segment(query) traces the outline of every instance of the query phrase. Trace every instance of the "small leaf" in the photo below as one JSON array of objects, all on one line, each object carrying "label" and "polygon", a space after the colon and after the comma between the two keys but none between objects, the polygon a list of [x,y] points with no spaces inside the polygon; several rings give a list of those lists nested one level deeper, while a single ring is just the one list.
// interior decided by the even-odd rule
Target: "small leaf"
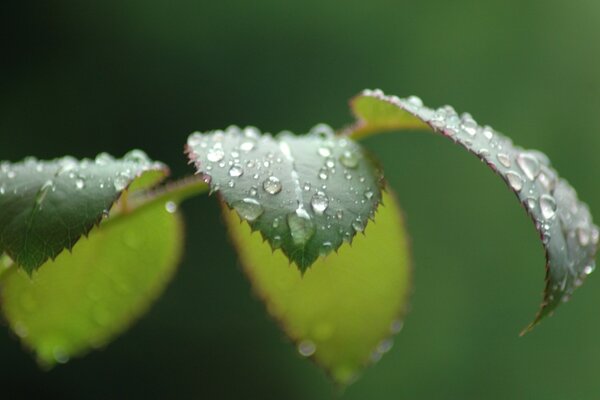
[{"label": "small leaf", "polygon": [[367,90],[352,100],[351,104],[358,122],[346,132],[350,137],[358,138],[384,130],[394,130],[430,127],[433,131],[453,140],[483,161],[497,174],[502,177],[509,187],[516,195],[535,224],[543,243],[546,253],[546,284],[542,306],[535,319],[523,333],[531,329],[545,316],[549,314],[562,302],[569,300],[573,292],[595,268],[595,257],[599,240],[599,228],[594,225],[587,205],[579,201],[575,191],[552,167],[546,155],[536,150],[526,150],[514,145],[510,139],[488,126],[479,126],[467,112],[459,117],[452,107],[445,106],[435,110],[425,107],[419,98],[413,96],[406,99],[385,95],[379,90]]},{"label": "small leaf", "polygon": [[135,149],[121,160],[117,160],[104,153],[97,156],[95,160],[86,159],[79,161],[69,157],[48,161],[40,161],[30,158],[15,164],[4,162],[0,164],[0,254],[3,250],[18,264],[30,273],[50,258],[54,258],[65,249],[71,249],[82,235],[86,235],[94,225],[100,222],[123,191],[131,184],[131,191],[152,187],[168,174],[168,169],[163,164],[150,161],[144,153]]},{"label": "small leaf", "polygon": [[73,249],[72,254],[63,251],[54,261],[47,261],[31,278],[21,269],[9,268],[1,278],[0,298],[4,314],[11,328],[21,339],[26,346],[34,350],[41,365],[49,368],[57,362],[64,363],[71,357],[83,354],[92,348],[102,347],[139,318],[164,289],[180,259],[183,240],[182,221],[177,212],[177,204],[188,196],[204,191],[205,184],[196,182],[185,182],[185,184],[176,184],[140,202],[135,209],[112,216],[92,231],[87,239],[80,240]]},{"label": "small leaf", "polygon": [[250,224],[253,230],[259,230],[273,249],[279,248],[304,271],[319,257],[339,248],[345,240],[350,242],[356,233],[364,230],[369,218],[373,217],[381,198],[381,176],[379,171],[360,147],[351,140],[334,135],[330,128],[324,125],[318,125],[306,136],[295,136],[288,132],[283,132],[275,137],[268,134],[261,135],[256,128],[244,128],[231,127],[224,131],[216,131],[204,134],[192,134],[188,141],[187,151],[199,171],[210,183],[212,191],[220,191],[225,202]]},{"label": "small leaf", "polygon": [[392,347],[391,335],[401,329],[410,289],[410,261],[407,237],[404,230],[400,208],[392,196],[383,191],[383,204],[378,209],[375,221],[366,228],[365,235],[358,235],[351,246],[347,245],[341,247],[339,253],[318,259],[303,277],[298,269],[289,265],[284,255],[278,251],[272,252],[271,248],[245,224],[240,224],[240,220],[236,214],[224,207],[224,216],[244,270],[248,276],[257,295],[266,303],[268,311],[281,325],[286,334],[296,343],[299,354],[309,356],[325,369],[336,383],[344,385],[352,382],[363,367],[379,358]]}]

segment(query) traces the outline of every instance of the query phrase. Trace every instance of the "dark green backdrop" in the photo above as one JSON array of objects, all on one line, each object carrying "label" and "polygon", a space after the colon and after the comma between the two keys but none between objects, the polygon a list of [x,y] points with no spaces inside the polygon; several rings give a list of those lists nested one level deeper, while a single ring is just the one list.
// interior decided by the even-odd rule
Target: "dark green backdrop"
[{"label": "dark green backdrop", "polygon": [[[244,1],[19,1],[3,4],[0,16],[0,158],[15,161],[27,155],[49,158],[69,154],[82,158],[105,150],[118,156],[135,146],[168,163],[178,177],[192,172],[181,151],[189,132],[248,123],[270,131],[291,129],[301,133],[319,121],[339,127],[350,121],[346,99],[367,86],[403,96],[418,94],[432,107],[448,103],[511,136],[516,143],[544,151],[596,212],[600,213],[600,117],[600,5],[599,1],[412,1]],[[439,136],[411,133],[370,138],[365,144],[378,154],[404,206],[412,238],[416,272],[412,310],[393,350],[344,393],[347,399],[600,399],[600,342],[600,280],[594,275],[557,314],[523,339],[516,334],[532,317],[541,298],[544,271],[543,252],[531,223],[503,183],[471,156]],[[141,321],[105,349],[43,373],[7,330],[0,331],[0,397],[10,391],[12,399],[56,395],[63,399],[98,398],[325,399],[333,393],[323,373],[300,357],[267,317],[261,304],[252,296],[229,245],[213,198],[196,198],[183,206],[187,221],[186,253],[180,270],[162,298]]]}]

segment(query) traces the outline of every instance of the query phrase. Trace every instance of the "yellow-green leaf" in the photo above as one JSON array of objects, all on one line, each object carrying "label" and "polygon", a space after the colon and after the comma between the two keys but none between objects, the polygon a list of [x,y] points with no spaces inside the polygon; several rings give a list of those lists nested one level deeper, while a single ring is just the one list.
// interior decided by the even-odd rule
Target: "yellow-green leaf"
[{"label": "yellow-green leaf", "polygon": [[357,235],[351,246],[347,244],[341,247],[338,254],[318,258],[314,265],[303,275],[295,265],[290,265],[289,261],[281,251],[273,252],[258,232],[252,233],[248,224],[242,222],[236,213],[223,206],[226,221],[244,269],[252,283],[254,290],[265,303],[269,312],[281,325],[286,334],[295,342],[301,355],[312,357],[339,384],[349,384],[364,366],[379,359],[391,346],[391,335],[400,330],[410,289],[411,277],[409,250],[400,209],[396,201],[389,193],[383,192],[383,204],[378,208],[374,223],[369,224],[364,235]]},{"label": "yellow-green leaf", "polygon": [[81,239],[74,247],[71,253],[63,252],[53,261],[48,261],[30,277],[20,268],[10,268],[1,277],[1,299],[3,312],[11,328],[21,339],[24,344],[35,352],[41,365],[49,367],[57,362],[62,363],[72,357],[102,346],[124,330],[143,313],[164,289],[174,271],[180,257],[182,244],[182,222],[169,199],[162,196],[139,207],[128,213],[121,213],[109,218],[91,232],[88,238]]}]

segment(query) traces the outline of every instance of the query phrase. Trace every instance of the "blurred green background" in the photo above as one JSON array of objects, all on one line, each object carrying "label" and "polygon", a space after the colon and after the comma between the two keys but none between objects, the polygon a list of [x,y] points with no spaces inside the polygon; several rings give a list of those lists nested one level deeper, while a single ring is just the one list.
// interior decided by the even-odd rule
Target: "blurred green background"
[{"label": "blurred green background", "polygon": [[[600,120],[597,116],[600,103],[600,2],[592,1],[345,1],[306,0],[301,2],[264,1],[72,1],[22,1],[3,4],[0,19],[0,158],[15,161],[32,154],[47,159],[67,154],[87,158],[105,150],[118,156],[137,146],[170,165],[176,178],[192,172],[181,151],[189,132],[248,123],[273,132],[287,128],[302,133],[319,121],[339,127],[351,121],[346,100],[367,86],[402,96],[419,94],[430,107],[448,103],[511,136],[518,145],[542,149],[594,210],[600,213]],[[544,274],[542,249],[533,226],[504,184],[474,158],[440,136],[407,133],[370,138],[365,144],[378,155],[404,207],[413,241],[416,289],[410,313],[392,351],[344,393],[344,399],[597,399],[600,395],[597,367],[600,363],[600,282],[594,274],[573,299],[527,337],[519,338],[517,332],[531,320],[541,298]],[[148,314],[109,347],[43,373],[6,328],[0,335],[0,396],[14,399],[56,395],[63,399],[93,398],[328,399],[335,393],[322,372],[297,354],[251,293],[227,239],[214,198],[195,198],[184,205],[188,234],[185,257],[172,284]]]}]

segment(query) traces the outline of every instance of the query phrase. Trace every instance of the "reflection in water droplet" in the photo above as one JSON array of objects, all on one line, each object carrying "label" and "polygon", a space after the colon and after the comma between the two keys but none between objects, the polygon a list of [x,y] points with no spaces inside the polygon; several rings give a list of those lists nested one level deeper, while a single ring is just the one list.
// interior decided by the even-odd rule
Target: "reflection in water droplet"
[{"label": "reflection in water droplet", "polygon": [[177,210],[177,205],[175,202],[171,201],[167,201],[165,204],[165,208],[167,212],[172,214],[176,212]]},{"label": "reflection in water droplet", "polygon": [[264,211],[264,210],[260,203],[256,200],[252,198],[245,198],[241,200],[234,202],[232,206],[242,218],[250,222],[255,221]]},{"label": "reflection in water droplet", "polygon": [[547,194],[543,194],[540,198],[539,202],[540,208],[542,215],[545,219],[551,219],[555,214],[557,207],[556,201],[552,196]]},{"label": "reflection in water droplet", "polygon": [[221,161],[224,157],[225,154],[222,148],[218,146],[217,146],[210,148],[207,154],[207,159],[212,162],[217,162]]},{"label": "reflection in water droplet", "polygon": [[69,357],[68,355],[62,347],[58,346],[55,346],[53,350],[53,357],[57,363],[64,364],[68,362],[69,361]]},{"label": "reflection in water droplet", "polygon": [[318,150],[318,154],[323,157],[328,157],[331,155],[331,151],[329,148],[325,147],[319,147]]},{"label": "reflection in water droplet", "polygon": [[46,197],[49,190],[53,188],[54,183],[50,180],[47,180],[41,187],[36,196],[35,201],[38,207],[41,209],[42,204],[44,201]]},{"label": "reflection in water droplet", "polygon": [[363,232],[365,228],[364,223],[358,218],[352,222],[352,226],[356,232]]},{"label": "reflection in water droplet", "polygon": [[263,189],[268,193],[272,195],[274,195],[282,191],[282,185],[280,181],[277,177],[273,176],[269,176],[263,183]]},{"label": "reflection in water droplet", "polygon": [[579,244],[582,246],[587,246],[590,242],[590,233],[586,228],[580,227],[576,229],[576,232]]},{"label": "reflection in water droplet", "polygon": [[506,173],[506,177],[508,181],[508,182],[512,189],[518,192],[522,190],[523,184],[523,180],[521,176],[514,172],[510,171]]},{"label": "reflection in water droplet", "polygon": [[534,155],[527,153],[520,153],[517,157],[517,163],[525,175],[530,181],[536,178],[540,171],[540,165],[537,159]]},{"label": "reflection in water droplet", "polygon": [[315,343],[310,340],[303,340],[299,342],[297,347],[298,349],[299,354],[305,357],[308,357],[312,355],[316,352],[316,347]]},{"label": "reflection in water droplet", "polygon": [[240,148],[242,151],[247,152],[251,151],[255,147],[255,143],[253,141],[249,140],[248,140],[241,143]]},{"label": "reflection in water droplet", "polygon": [[232,177],[238,177],[242,175],[243,175],[243,167],[239,164],[235,164],[231,166],[229,170],[229,175]]},{"label": "reflection in water droplet", "polygon": [[346,150],[343,153],[340,157],[340,163],[344,166],[348,168],[355,169],[358,165],[359,159],[357,154],[353,151]]},{"label": "reflection in water droplet", "polygon": [[287,218],[287,221],[294,244],[301,246],[307,243],[314,234],[315,232],[315,226],[310,217],[306,211],[302,209],[298,209],[295,213],[289,214]]},{"label": "reflection in water droplet", "polygon": [[324,211],[328,208],[329,202],[329,200],[327,196],[323,192],[319,191],[314,195],[313,196],[311,200],[311,204],[312,208],[317,215],[322,215]]},{"label": "reflection in water droplet", "polygon": [[590,265],[585,266],[584,270],[583,270],[586,275],[590,275],[595,269],[595,263],[593,263]]},{"label": "reflection in water droplet", "polygon": [[505,167],[508,168],[511,166],[511,161],[509,155],[508,155],[504,153],[498,153],[497,156],[498,161]]}]

